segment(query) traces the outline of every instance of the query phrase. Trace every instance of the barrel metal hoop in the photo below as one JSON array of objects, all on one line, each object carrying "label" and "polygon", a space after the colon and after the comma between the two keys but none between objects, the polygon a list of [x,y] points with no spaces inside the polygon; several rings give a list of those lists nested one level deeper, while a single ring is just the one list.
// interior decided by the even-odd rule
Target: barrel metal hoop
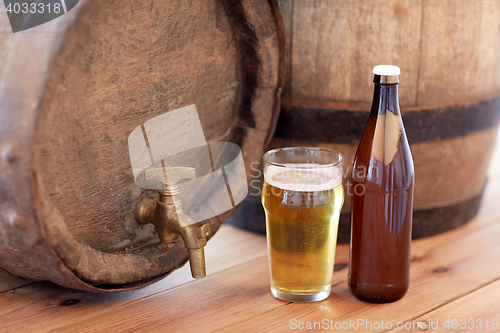
[{"label": "barrel metal hoop", "polygon": [[[500,120],[500,95],[492,98],[464,105],[456,105],[432,108],[402,109],[402,116],[407,136],[410,143],[415,143],[442,140],[465,136],[472,133],[491,128],[499,124]],[[289,104],[283,104],[275,135],[279,138],[311,142],[329,142],[347,144],[357,144],[360,139],[369,114],[369,107],[365,110],[336,109],[324,107]]]}]

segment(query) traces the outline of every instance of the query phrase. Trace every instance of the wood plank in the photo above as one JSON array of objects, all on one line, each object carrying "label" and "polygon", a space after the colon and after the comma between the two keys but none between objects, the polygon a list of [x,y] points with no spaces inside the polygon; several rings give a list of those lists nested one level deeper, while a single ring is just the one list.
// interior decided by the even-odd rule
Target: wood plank
[{"label": "wood plank", "polygon": [[423,12],[421,64],[419,74],[418,99],[417,106],[452,103],[472,99],[500,92],[500,78],[498,74],[500,67],[500,59],[497,51],[500,47],[500,31],[498,27],[498,18],[500,14],[500,1],[436,0],[425,0]]},{"label": "wood plank", "polygon": [[291,99],[322,101],[346,101],[370,103],[372,99],[373,89],[372,67],[379,64],[392,64],[400,66],[403,72],[400,85],[400,100],[402,107],[415,106],[416,100],[422,14],[422,1],[399,0],[381,1],[352,1],[339,0],[335,1],[295,1],[293,11],[292,44]]},{"label": "wood plank", "polygon": [[[197,281],[191,278],[189,266],[185,265],[164,279],[153,285],[139,290],[112,294],[100,294],[68,289],[49,283],[36,283],[16,289],[9,293],[0,293],[0,315],[2,319],[0,326],[1,332],[16,330],[34,322],[40,323],[40,330],[45,330],[72,321],[75,316],[83,318],[105,311],[116,311],[123,305],[142,298],[146,298],[184,284],[189,284]],[[264,236],[245,231],[229,225],[222,225],[219,231],[208,243],[205,249],[207,272],[208,276],[216,275],[216,273],[260,257],[267,261],[266,241]],[[27,315],[34,321],[27,323],[23,320]]]},{"label": "wood plank", "polygon": [[[459,330],[463,332],[494,331],[498,331],[500,327],[500,313],[498,303],[500,296],[500,281],[496,281],[443,306],[429,313],[412,320],[412,322],[419,323],[422,329],[397,329],[390,332],[420,332],[424,329],[438,329],[442,331],[450,331]],[[445,327],[448,321],[449,327]],[[465,320],[465,322],[460,322],[460,320]]]},{"label": "wood plank", "polygon": [[[223,329],[229,332],[259,331],[288,329],[291,319],[297,318],[303,321],[313,321],[319,318],[331,318],[338,321],[361,318],[369,318],[373,321],[388,320],[395,321],[412,319],[470,291],[500,276],[500,267],[494,264],[500,252],[497,239],[500,234],[500,225],[495,224],[490,227],[473,232],[467,226],[451,234],[436,236],[433,243],[438,245],[432,247],[428,240],[414,242],[417,251],[420,243],[427,243],[428,249],[423,255],[415,258],[412,264],[412,281],[409,294],[399,302],[382,305],[375,305],[358,301],[351,296],[346,285],[346,269],[336,273],[332,295],[324,302],[308,304],[290,304],[273,299],[269,292],[269,282],[267,258],[262,257],[193,283],[143,299],[128,303],[120,307],[118,311],[111,309],[83,317],[74,315],[74,310],[63,326],[57,327],[60,331],[97,329],[102,330],[133,330],[139,328],[143,331],[153,331],[161,327],[168,327],[174,331],[178,330],[191,331],[203,326],[206,331]],[[349,246],[343,245],[338,247],[340,256],[347,256]],[[51,315],[51,323],[42,323],[53,328],[55,316]],[[188,321],[187,313],[198,313]],[[336,258],[340,261],[347,258]]]},{"label": "wood plank", "polygon": [[16,288],[33,283],[30,281],[24,280],[20,280],[0,277],[0,293],[7,292],[8,292]]},{"label": "wood plank", "polygon": [[[161,327],[168,327],[169,331],[195,331],[202,327],[204,331],[215,330],[249,317],[281,307],[287,303],[278,300],[271,296],[269,290],[269,277],[267,256],[265,256],[202,279],[169,291],[154,294],[150,292],[135,301],[129,295],[141,292],[137,291],[111,295],[99,295],[76,291],[69,295],[67,291],[60,295],[61,289],[54,286],[45,295],[40,295],[41,290],[22,289],[0,299],[0,317],[8,319],[3,323],[5,332],[17,331],[25,325],[22,319],[29,313],[31,320],[36,321],[40,330],[45,331],[53,329],[57,331],[117,330],[127,332],[127,330],[156,331]],[[342,263],[339,270],[334,273],[334,283],[345,282],[347,270],[345,264],[348,258],[348,247],[343,245],[337,254],[337,262]],[[187,313],[198,314],[187,319]],[[124,316],[120,319],[114,320],[114,315]],[[131,324],[128,320],[134,321],[137,325]],[[72,304],[72,306],[61,306],[65,304]],[[90,322],[93,327],[86,327]],[[119,322],[123,322],[123,326]]]},{"label": "wood plank", "polygon": [[[452,300],[467,294],[483,285],[500,278],[500,267],[497,259],[500,254],[500,246],[497,241],[500,234],[500,224],[495,224],[488,228],[482,229],[472,233],[468,233],[467,228],[462,228],[462,234],[455,233],[456,238],[449,234],[433,237],[438,246],[431,247],[424,253],[413,261],[411,267],[411,281],[409,293],[400,301],[393,303],[380,305],[362,302],[355,299],[348,290],[347,284],[343,283],[333,288],[332,294],[326,301],[314,304],[305,304],[293,303],[276,310],[245,321],[231,327],[221,332],[253,332],[284,331],[291,328],[291,320],[296,319],[302,322],[309,322],[320,321],[324,318],[339,322],[347,322],[365,318],[369,318],[371,322],[389,321],[395,325],[400,321],[405,322],[441,306]],[[414,247],[418,252],[420,241],[414,241]],[[374,332],[383,330],[369,329],[360,329],[356,330]]]},{"label": "wood plank", "polygon": [[[59,311],[64,311],[63,307],[57,307],[57,311],[48,311],[50,306],[61,304],[57,298],[48,302],[47,298],[31,304],[25,303],[24,307],[10,308],[5,310],[0,313],[6,320],[3,324],[6,331],[17,331],[25,325],[18,316],[33,316],[37,319],[39,329],[43,331],[56,328],[58,332],[72,331],[88,331],[92,330],[128,332],[140,330],[142,332],[156,331],[166,327],[170,332],[189,331],[196,331],[203,327],[203,331],[209,331],[216,330],[243,318],[254,316],[262,312],[269,311],[286,304],[272,297],[269,292],[269,285],[268,266],[266,258],[259,258],[253,261],[206,278],[172,290],[171,292],[163,293],[134,302],[125,302],[118,309],[108,310],[101,300],[93,300],[89,310],[82,315],[78,305],[67,307],[66,314],[63,318],[59,315]],[[7,294],[13,299],[15,294]],[[46,308],[42,310],[35,311],[37,308]]]},{"label": "wood plank", "polygon": [[265,236],[240,229],[231,225],[223,224],[218,232],[207,244],[205,251],[207,266],[207,274],[219,272],[233,266],[262,257],[267,257],[267,244]]}]

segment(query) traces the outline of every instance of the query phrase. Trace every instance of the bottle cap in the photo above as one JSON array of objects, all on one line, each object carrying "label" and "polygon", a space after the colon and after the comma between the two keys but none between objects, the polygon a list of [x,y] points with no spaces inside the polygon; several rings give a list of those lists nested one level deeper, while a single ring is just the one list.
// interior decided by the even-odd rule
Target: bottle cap
[{"label": "bottle cap", "polygon": [[378,75],[389,76],[393,76],[400,75],[400,69],[398,66],[390,65],[378,65],[373,68],[373,74]]},{"label": "bottle cap", "polygon": [[390,65],[378,65],[373,68],[373,74],[375,74],[373,83],[384,84],[395,84],[399,83],[400,68],[396,66]]}]

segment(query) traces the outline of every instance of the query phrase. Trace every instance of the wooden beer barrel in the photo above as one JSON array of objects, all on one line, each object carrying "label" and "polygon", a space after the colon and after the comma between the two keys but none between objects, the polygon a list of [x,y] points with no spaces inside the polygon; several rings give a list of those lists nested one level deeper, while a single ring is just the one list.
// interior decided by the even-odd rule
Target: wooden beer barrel
[{"label": "wooden beer barrel", "polygon": [[[152,225],[139,225],[133,214],[143,197],[158,198],[155,191],[141,189],[135,184],[129,157],[127,138],[134,129],[150,119],[184,106],[196,104],[206,142],[232,142],[240,145],[248,177],[251,173],[250,164],[260,159],[273,132],[278,115],[284,67],[284,41],[281,17],[275,0],[246,0],[148,1],[123,0],[119,2],[80,0],[79,4],[67,14],[46,24],[15,34],[11,33],[6,14],[0,17],[0,125],[0,275],[36,280],[48,280],[67,287],[91,291],[110,292],[139,288],[161,279],[187,261],[187,249],[182,245],[169,249],[162,247]],[[223,221],[231,214],[232,210],[209,220],[213,235]]]},{"label": "wooden beer barrel", "polygon": [[[282,101],[282,108],[275,137],[268,148],[288,146],[318,146],[338,150],[345,156],[345,170],[349,173],[360,137],[366,123],[373,94],[372,66],[380,64],[398,65],[402,70],[399,93],[402,113],[415,164],[415,184],[413,237],[418,238],[444,232],[467,222],[476,215],[487,179],[486,174],[498,130],[500,103],[500,16],[500,1],[368,1],[295,1],[283,0],[282,7],[288,44],[286,81]],[[247,199],[245,213],[248,227],[263,232],[265,227],[259,223],[263,218],[256,197]],[[348,242],[350,235],[350,199],[347,195],[339,230],[339,242]],[[259,218],[250,216],[261,214]]]}]

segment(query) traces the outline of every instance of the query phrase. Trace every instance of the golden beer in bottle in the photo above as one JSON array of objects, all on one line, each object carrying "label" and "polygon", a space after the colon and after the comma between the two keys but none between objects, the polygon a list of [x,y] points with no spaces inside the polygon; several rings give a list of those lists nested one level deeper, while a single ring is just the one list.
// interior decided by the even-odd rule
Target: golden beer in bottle
[{"label": "golden beer in bottle", "polygon": [[[271,289],[274,296],[289,301],[317,301],[325,298],[330,294],[339,216],[343,204],[342,171],[341,161],[338,153],[330,164],[314,163],[315,159],[311,156],[307,156],[307,150],[319,153],[315,148],[294,148],[296,154],[290,158],[294,163],[285,162],[273,164],[272,161],[267,161],[264,170],[264,184],[262,194],[262,201],[266,214],[267,236],[271,275]],[[297,149],[304,154],[301,159]],[[303,163],[308,160],[313,163]],[[269,160],[273,157],[268,155]],[[280,154],[279,149],[276,154]]]}]

